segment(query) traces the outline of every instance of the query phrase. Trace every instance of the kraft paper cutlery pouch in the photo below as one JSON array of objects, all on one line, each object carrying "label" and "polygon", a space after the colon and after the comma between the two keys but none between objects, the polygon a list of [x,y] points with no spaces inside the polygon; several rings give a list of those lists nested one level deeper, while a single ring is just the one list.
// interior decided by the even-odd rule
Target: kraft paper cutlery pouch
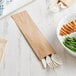
[{"label": "kraft paper cutlery pouch", "polygon": [[31,47],[32,48],[34,52],[40,60],[44,58],[49,55],[57,53],[55,51],[49,43],[45,38],[41,32],[39,30],[36,25],[32,20],[28,13],[25,11],[22,12],[14,15],[12,17],[14,21],[17,25],[23,35],[28,42]]},{"label": "kraft paper cutlery pouch", "polygon": [[0,39],[0,62],[1,62],[3,55],[6,43],[7,43],[7,40],[3,39]]},{"label": "kraft paper cutlery pouch", "polygon": [[76,3],[76,0],[59,0],[66,5],[68,7],[69,7],[75,3]]}]

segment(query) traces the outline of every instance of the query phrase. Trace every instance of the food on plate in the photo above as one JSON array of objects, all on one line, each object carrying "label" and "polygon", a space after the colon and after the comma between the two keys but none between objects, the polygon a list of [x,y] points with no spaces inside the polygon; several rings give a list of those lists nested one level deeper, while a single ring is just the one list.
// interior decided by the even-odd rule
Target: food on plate
[{"label": "food on plate", "polygon": [[62,26],[60,30],[60,35],[62,36],[70,34],[74,32],[76,32],[76,20],[74,20]]},{"label": "food on plate", "polygon": [[63,42],[64,45],[69,49],[75,52],[76,52],[76,37],[65,37],[65,40]]}]

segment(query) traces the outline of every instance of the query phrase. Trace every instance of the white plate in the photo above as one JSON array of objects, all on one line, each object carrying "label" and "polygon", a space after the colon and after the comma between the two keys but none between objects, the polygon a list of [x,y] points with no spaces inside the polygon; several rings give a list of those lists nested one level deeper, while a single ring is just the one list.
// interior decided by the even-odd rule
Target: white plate
[{"label": "white plate", "polygon": [[[64,39],[64,37],[62,35],[61,37],[59,33],[60,31],[60,30],[63,25],[64,24],[65,24],[73,20],[76,20],[76,13],[71,13],[71,14],[67,16],[60,20],[60,21],[57,28],[57,35],[58,39],[62,45],[71,55],[76,56],[76,52],[74,52],[66,47],[65,47],[63,43]],[[71,33],[70,37],[76,37],[76,32],[72,34]]]}]

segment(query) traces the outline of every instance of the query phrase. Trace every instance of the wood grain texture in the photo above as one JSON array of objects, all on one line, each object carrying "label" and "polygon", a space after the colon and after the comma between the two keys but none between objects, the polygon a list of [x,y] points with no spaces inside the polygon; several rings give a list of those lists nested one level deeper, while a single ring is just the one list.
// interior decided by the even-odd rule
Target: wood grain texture
[{"label": "wood grain texture", "polygon": [[32,20],[26,11],[19,13],[12,16],[12,17],[19,28],[22,33],[29,43],[36,54],[40,60],[48,55],[49,55],[53,53],[55,53],[55,51],[48,42],[39,30],[36,25]]}]

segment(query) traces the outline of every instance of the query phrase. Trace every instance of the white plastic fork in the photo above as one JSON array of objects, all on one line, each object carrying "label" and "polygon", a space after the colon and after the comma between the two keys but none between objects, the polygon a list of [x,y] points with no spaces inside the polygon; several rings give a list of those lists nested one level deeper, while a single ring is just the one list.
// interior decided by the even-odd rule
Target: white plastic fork
[{"label": "white plastic fork", "polygon": [[47,57],[41,60],[44,67],[45,68],[47,68],[47,66],[53,69],[54,68],[55,68],[63,64],[63,63],[60,57],[56,54],[52,54],[51,56],[45,56]]}]

